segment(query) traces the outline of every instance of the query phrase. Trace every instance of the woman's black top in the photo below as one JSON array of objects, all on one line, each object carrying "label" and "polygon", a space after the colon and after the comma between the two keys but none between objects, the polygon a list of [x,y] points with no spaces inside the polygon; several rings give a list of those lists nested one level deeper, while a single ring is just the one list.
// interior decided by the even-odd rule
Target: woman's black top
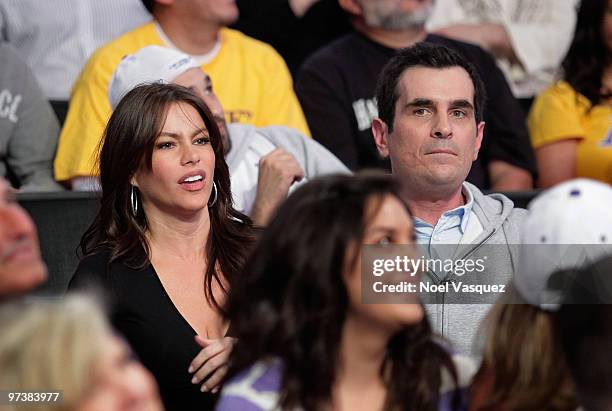
[{"label": "woman's black top", "polygon": [[217,396],[199,391],[201,384],[195,385],[191,384],[191,375],[188,371],[189,364],[201,349],[194,340],[196,333],[175,306],[166,292],[152,265],[148,264],[146,268],[139,270],[132,269],[122,262],[114,262],[109,265],[110,251],[104,251],[82,259],[69,285],[69,290],[79,289],[101,286],[103,293],[110,299],[112,324],[125,337],[140,360],[152,373],[157,381],[166,411],[212,410]]}]

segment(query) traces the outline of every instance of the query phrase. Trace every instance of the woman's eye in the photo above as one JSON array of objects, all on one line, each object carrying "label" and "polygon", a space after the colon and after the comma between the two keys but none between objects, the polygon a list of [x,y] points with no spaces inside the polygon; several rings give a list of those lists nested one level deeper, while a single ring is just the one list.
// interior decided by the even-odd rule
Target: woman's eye
[{"label": "woman's eye", "polygon": [[379,240],[377,244],[383,246],[391,244],[391,238],[389,236],[385,236]]},{"label": "woman's eye", "polygon": [[194,140],[194,143],[198,145],[204,145],[209,143],[210,141],[211,140],[207,137],[201,137]]},{"label": "woman's eye", "polygon": [[159,149],[168,149],[172,147],[173,145],[173,143],[171,142],[160,142],[162,143],[158,143],[156,147]]}]

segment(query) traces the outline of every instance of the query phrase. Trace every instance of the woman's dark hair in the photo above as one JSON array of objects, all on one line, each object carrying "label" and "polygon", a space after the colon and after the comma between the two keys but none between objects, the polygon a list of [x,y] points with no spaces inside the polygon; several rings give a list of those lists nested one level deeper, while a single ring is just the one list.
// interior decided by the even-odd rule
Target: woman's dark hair
[{"label": "woman's dark hair", "polygon": [[562,63],[563,73],[563,79],[571,85],[576,91],[589,99],[593,105],[597,105],[601,99],[600,92],[604,70],[610,63],[610,52],[604,42],[602,35],[602,29],[603,21],[608,4],[608,0],[582,0],[578,13],[574,37],[568,52]]},{"label": "woman's dark hair", "polygon": [[154,7],[155,3],[155,0],[141,0],[143,5],[147,10],[149,13],[153,14]]},{"label": "woman's dark hair", "polygon": [[[366,223],[377,210],[372,211],[370,199],[380,201],[386,193],[399,198],[399,185],[388,174],[368,173],[354,176],[334,175],[315,179],[295,191],[280,208],[247,262],[240,282],[230,294],[226,311],[237,339],[231,358],[227,379],[259,361],[269,358],[280,358],[284,364],[280,400],[283,410],[299,406],[306,410],[317,410],[329,403],[338,362],[342,330],[349,304],[343,276],[346,258],[352,258],[355,264],[359,254],[346,255],[362,242]],[[456,383],[458,375],[449,355],[433,338],[429,322],[424,318],[419,324],[405,327],[388,341],[386,361],[381,366],[381,375],[386,381],[388,392],[385,409],[437,410],[442,369],[446,368]]]},{"label": "woman's dark hair", "polygon": [[[254,240],[251,220],[233,208],[228,167],[224,159],[221,135],[211,112],[200,98],[184,87],[170,84],[150,84],[134,88],[121,100],[111,116],[105,130],[98,158],[102,193],[100,209],[93,222],[81,239],[80,248],[85,257],[107,249],[112,250],[109,263],[120,259],[133,268],[143,268],[149,264],[150,249],[145,236],[148,229],[147,217],[140,206],[135,216],[130,202],[131,179],[138,170],[145,168],[151,171],[153,148],[164,124],[170,105],[180,103],[191,105],[199,114],[206,127],[215,156],[214,180],[216,184],[217,199],[213,206],[209,207],[211,228],[206,248],[208,266],[205,275],[205,295],[217,308],[222,310],[212,294],[212,282],[217,281],[223,289],[218,273],[222,273],[230,288],[238,274],[250,245]],[[138,190],[134,187],[135,194],[139,197]]]},{"label": "woman's dark hair", "polygon": [[612,343],[612,269],[612,256],[609,255],[587,266],[569,273],[569,277],[573,279],[567,292],[563,297],[563,303],[556,318],[556,330],[570,371],[576,386],[579,400],[584,409],[590,411],[609,410],[612,405],[612,354],[610,350]]}]

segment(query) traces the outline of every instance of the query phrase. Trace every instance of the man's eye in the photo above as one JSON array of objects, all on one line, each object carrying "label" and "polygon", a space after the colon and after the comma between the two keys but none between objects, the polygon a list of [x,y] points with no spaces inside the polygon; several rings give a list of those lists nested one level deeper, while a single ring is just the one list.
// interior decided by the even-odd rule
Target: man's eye
[{"label": "man's eye", "polygon": [[417,116],[424,116],[428,114],[428,110],[423,108],[419,108],[421,109],[416,109],[414,110],[414,114]]},{"label": "man's eye", "polygon": [[452,111],[452,116],[456,118],[464,118],[466,117],[466,113],[460,110],[456,110]]}]

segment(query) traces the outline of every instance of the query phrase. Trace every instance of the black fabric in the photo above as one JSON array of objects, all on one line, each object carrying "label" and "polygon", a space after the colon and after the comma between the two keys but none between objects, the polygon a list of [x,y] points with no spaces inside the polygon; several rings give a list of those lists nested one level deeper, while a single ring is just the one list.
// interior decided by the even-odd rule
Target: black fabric
[{"label": "black fabric", "polygon": [[321,0],[309,8],[301,18],[297,18],[291,9],[288,0],[267,0],[263,1],[249,0],[237,0],[237,4],[240,11],[240,19],[231,27],[239,30],[248,35],[272,45],[284,59],[291,72],[294,76],[306,58],[316,50],[352,30],[348,15],[341,8],[336,0]]},{"label": "black fabric", "polygon": [[105,251],[85,258],[81,261],[69,286],[69,290],[88,288],[96,285],[102,288],[111,301],[111,317],[113,325],[126,339],[145,367],[149,369],[157,380],[166,411],[195,411],[212,410],[217,397],[211,394],[199,392],[200,385],[191,384],[191,375],[187,371],[190,363],[201,349],[194,340],[196,333],[175,307],[162,285],[152,265],[140,270],[131,269],[121,262],[114,262],[109,265],[110,251]]},{"label": "black fabric", "polygon": [[[371,120],[377,113],[374,97],[377,78],[387,61],[395,54],[396,50],[381,45],[354,31],[317,52],[304,63],[296,80],[296,90],[314,138],[339,157],[352,170],[374,167],[390,170],[390,160],[379,157],[369,126]],[[524,169],[535,175],[535,158],[530,142],[522,109],[514,97],[503,75],[490,55],[477,46],[434,35],[428,35],[425,41],[447,46],[463,54],[476,68],[482,77],[488,96],[485,108],[485,136],[478,159],[474,163],[467,180],[484,190],[490,187],[487,165],[492,160],[501,160]],[[358,125],[357,112],[362,113],[368,121],[363,120],[361,130]]]},{"label": "black fabric", "polygon": [[60,127],[62,127],[65,121],[67,114],[67,113],[69,106],[69,102],[67,101],[54,100],[50,100],[50,103],[58,120]]}]

